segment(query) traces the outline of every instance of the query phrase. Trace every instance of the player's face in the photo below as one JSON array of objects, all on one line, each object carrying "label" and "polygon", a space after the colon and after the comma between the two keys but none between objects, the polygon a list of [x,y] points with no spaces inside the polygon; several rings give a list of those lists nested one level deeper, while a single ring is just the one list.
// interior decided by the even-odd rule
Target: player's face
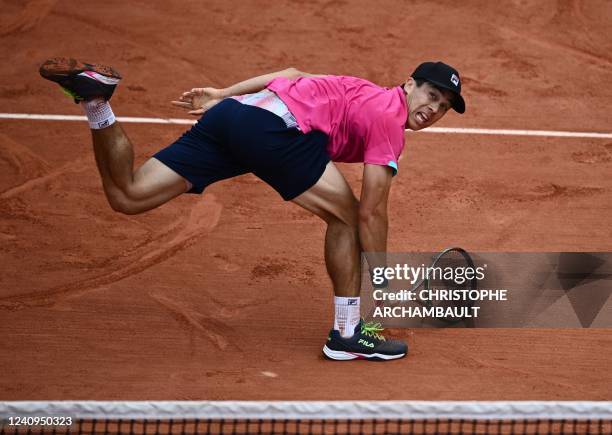
[{"label": "player's face", "polygon": [[451,107],[452,92],[442,92],[427,82],[422,83],[419,87],[413,79],[410,79],[405,86],[409,111],[407,123],[407,127],[413,130],[419,130],[430,126],[442,118]]}]

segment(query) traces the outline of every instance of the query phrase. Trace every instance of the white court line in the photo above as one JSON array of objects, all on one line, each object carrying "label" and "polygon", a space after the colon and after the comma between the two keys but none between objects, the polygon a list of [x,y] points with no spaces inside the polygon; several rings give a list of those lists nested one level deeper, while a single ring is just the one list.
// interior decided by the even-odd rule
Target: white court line
[{"label": "white court line", "polygon": [[498,135],[521,136],[557,137],[582,138],[601,138],[608,139],[612,138],[612,133],[584,132],[555,131],[537,130],[522,130],[500,129],[461,128],[441,128],[432,127],[422,131],[425,133],[445,133],[464,134],[487,135]]},{"label": "white court line", "polygon": [[[30,114],[0,113],[0,119],[40,120],[63,121],[87,121],[86,116],[64,115]],[[190,125],[195,124],[196,120],[184,119],[162,118],[123,117],[116,117],[119,121],[127,123],[164,124],[183,124]]]},{"label": "white court line", "polygon": [[[612,139],[612,133],[556,131],[534,130],[494,129],[468,128],[440,128],[433,127],[423,130],[423,133],[463,134],[484,135],[534,136],[541,137],[591,138]],[[86,116],[62,115],[32,114],[6,113],[0,113],[0,119],[42,120],[59,121],[86,121]],[[155,118],[133,117],[117,117],[119,121],[127,123],[154,124],[167,124],[190,125],[194,124],[196,120],[175,118]]]}]

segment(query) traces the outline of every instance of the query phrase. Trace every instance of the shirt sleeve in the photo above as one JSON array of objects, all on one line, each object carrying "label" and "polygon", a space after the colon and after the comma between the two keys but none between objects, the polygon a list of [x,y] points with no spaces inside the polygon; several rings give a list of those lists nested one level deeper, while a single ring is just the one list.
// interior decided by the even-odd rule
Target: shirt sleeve
[{"label": "shirt sleeve", "polygon": [[397,175],[399,158],[404,146],[404,133],[402,129],[395,125],[389,125],[389,121],[385,117],[380,117],[371,123],[365,136],[364,157],[364,163],[387,166],[391,167],[393,171],[393,175]]},{"label": "shirt sleeve", "polygon": [[280,89],[285,87],[289,85],[290,80],[284,77],[277,77],[272,79],[264,86],[267,88],[273,91],[276,89]]}]

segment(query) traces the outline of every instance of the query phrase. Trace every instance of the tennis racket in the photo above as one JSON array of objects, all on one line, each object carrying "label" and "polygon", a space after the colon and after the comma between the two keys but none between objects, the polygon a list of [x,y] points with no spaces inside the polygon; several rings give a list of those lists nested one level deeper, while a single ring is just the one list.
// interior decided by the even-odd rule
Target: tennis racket
[{"label": "tennis racket", "polygon": [[[421,286],[425,291],[448,290],[477,290],[478,279],[473,275],[470,280],[462,275],[462,271],[475,269],[473,260],[466,250],[458,247],[452,247],[444,250],[433,257],[432,261],[425,278],[414,284],[413,291],[417,291]],[[450,300],[441,300],[437,298],[431,298],[421,299],[421,292],[418,292],[417,302],[426,307],[441,307],[445,308],[452,307],[465,307],[470,308],[474,305],[474,301],[461,299],[456,301]],[[455,324],[464,320],[463,316],[456,317],[445,317],[436,319],[448,324]]]},{"label": "tennis racket", "polygon": [[[440,307],[444,308],[451,307],[466,307],[470,308],[474,305],[474,301],[465,300],[451,301],[440,300],[439,298],[422,298],[423,290],[427,291],[444,290],[477,290],[478,279],[474,276],[470,279],[457,279],[458,275],[455,272],[467,269],[475,270],[474,263],[471,257],[466,250],[458,247],[450,247],[433,256],[431,265],[427,269],[427,273],[413,284],[410,291],[417,296],[413,301],[427,308],[434,307]],[[472,318],[468,319],[463,316],[457,316],[455,317],[445,317],[435,318],[434,320],[444,325],[452,325],[460,322],[465,321],[468,326],[472,326]],[[448,270],[448,268],[452,269],[453,273],[449,278],[449,274],[434,273],[434,271],[441,270]],[[400,306],[406,302],[397,301],[385,304],[391,307]],[[384,301],[375,301],[373,309],[384,306]]]}]

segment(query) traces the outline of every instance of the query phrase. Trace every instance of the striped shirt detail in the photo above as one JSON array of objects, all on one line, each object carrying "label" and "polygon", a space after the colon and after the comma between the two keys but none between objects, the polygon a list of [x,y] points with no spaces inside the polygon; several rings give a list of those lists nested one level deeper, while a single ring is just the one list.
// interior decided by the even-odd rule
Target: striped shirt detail
[{"label": "striped shirt detail", "polygon": [[299,126],[295,117],[294,116],[282,100],[273,92],[267,89],[265,89],[257,93],[243,95],[231,97],[231,98],[236,100],[243,104],[258,107],[269,111],[280,117],[284,122],[288,128],[295,128],[299,129]]}]

